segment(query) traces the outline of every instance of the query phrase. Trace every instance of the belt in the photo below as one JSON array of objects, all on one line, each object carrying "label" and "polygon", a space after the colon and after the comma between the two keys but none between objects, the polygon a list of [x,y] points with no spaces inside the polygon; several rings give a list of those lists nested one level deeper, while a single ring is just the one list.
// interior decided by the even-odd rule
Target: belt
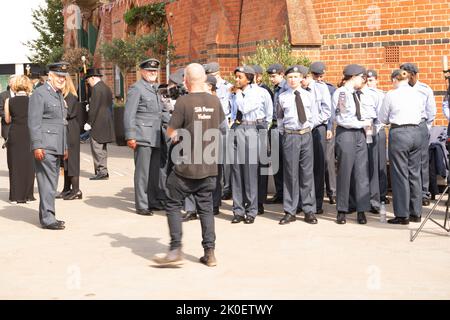
[{"label": "belt", "polygon": [[235,123],[238,124],[250,125],[254,125],[258,124],[263,123],[266,121],[262,119],[259,119],[255,121],[249,121],[245,120],[241,121],[235,120]]},{"label": "belt", "polygon": [[417,127],[420,125],[412,124],[405,124],[401,125],[395,124],[391,124],[391,128],[394,129],[394,128],[411,127]]},{"label": "belt", "polygon": [[310,127],[300,130],[293,130],[285,129],[284,132],[288,134],[296,134],[301,135],[311,132],[311,128]]}]

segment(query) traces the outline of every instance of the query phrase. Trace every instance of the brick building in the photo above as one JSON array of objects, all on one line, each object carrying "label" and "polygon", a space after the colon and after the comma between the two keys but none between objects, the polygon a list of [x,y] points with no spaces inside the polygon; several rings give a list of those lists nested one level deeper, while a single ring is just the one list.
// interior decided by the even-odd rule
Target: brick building
[{"label": "brick building", "polygon": [[[382,89],[390,89],[389,74],[403,62],[415,62],[420,70],[419,79],[432,87],[435,92],[439,112],[434,124],[442,126],[445,122],[442,113],[442,100],[446,85],[442,75],[441,56],[450,54],[450,2],[446,0],[402,0],[396,1],[374,0],[289,0],[282,1],[266,0],[168,0],[166,9],[176,51],[176,55],[169,68],[173,70],[190,62],[219,61],[224,73],[229,73],[239,64],[242,57],[254,53],[257,43],[272,39],[281,39],[287,31],[295,52],[299,52],[312,60],[323,60],[328,66],[327,80],[335,84],[340,80],[343,67],[349,63],[359,63],[379,71]],[[126,25],[123,18],[124,13],[132,7],[157,2],[153,0],[74,0],[85,14],[81,16],[97,28],[95,54],[95,66],[103,68],[106,81],[114,88],[119,82],[114,83],[114,67],[103,61],[98,52],[99,44],[112,39],[125,37]],[[137,78],[134,72],[128,78],[128,85]]]}]

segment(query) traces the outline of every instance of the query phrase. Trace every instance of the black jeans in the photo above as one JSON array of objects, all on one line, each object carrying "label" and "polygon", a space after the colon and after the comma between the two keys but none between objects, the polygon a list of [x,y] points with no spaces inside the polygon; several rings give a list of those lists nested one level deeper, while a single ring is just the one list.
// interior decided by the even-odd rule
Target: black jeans
[{"label": "black jeans", "polygon": [[182,231],[182,223],[181,210],[183,207],[183,200],[188,196],[192,194],[196,200],[197,212],[200,218],[202,233],[202,245],[204,249],[215,249],[215,227],[213,211],[213,202],[212,193],[216,187],[216,177],[209,177],[202,179],[189,179],[179,176],[172,170],[167,180],[168,195],[166,205],[166,211],[171,239],[170,246],[170,251],[181,247]]}]

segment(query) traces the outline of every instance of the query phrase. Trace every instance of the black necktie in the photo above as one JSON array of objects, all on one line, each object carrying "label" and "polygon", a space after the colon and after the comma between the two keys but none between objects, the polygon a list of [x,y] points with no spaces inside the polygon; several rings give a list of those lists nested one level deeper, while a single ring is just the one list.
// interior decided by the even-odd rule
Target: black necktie
[{"label": "black necktie", "polygon": [[299,121],[301,124],[305,123],[307,120],[303,102],[301,98],[300,93],[299,91],[294,91],[295,95],[295,100],[297,108],[297,112]]},{"label": "black necktie", "polygon": [[308,90],[306,91],[311,92],[311,88],[309,87],[305,88],[305,90]]},{"label": "black necktie", "polygon": [[361,120],[360,100],[360,95],[361,97],[362,92],[358,90],[359,91],[357,91],[353,93],[353,97],[355,102],[356,110],[356,115],[358,120]]}]

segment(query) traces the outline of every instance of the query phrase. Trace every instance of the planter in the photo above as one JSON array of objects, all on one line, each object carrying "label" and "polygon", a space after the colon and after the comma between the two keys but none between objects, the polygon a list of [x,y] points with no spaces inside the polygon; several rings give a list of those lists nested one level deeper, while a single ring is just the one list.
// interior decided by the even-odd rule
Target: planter
[{"label": "planter", "polygon": [[115,131],[116,143],[119,146],[126,146],[127,144],[125,139],[124,118],[124,112],[125,108],[122,106],[115,106],[113,109],[114,127]]}]

